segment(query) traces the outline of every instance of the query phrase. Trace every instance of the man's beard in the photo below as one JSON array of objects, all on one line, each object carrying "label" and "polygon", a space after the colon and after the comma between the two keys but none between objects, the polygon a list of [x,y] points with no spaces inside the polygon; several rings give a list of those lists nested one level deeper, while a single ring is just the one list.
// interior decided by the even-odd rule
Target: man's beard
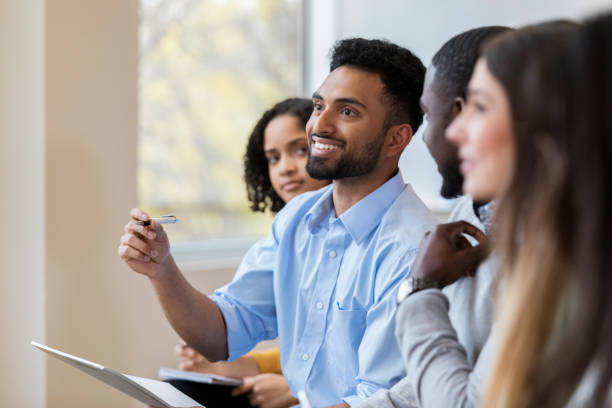
[{"label": "man's beard", "polygon": [[460,162],[456,161],[451,163],[440,169],[440,172],[443,179],[442,185],[440,193],[443,198],[449,199],[457,197],[463,194],[462,187],[464,179],[459,170],[459,163]]},{"label": "man's beard", "polygon": [[344,178],[364,176],[370,173],[376,168],[384,140],[384,134],[375,140],[369,143],[362,149],[350,155],[345,152],[343,152],[335,164],[329,164],[330,158],[312,156],[309,148],[306,168],[307,172],[312,178],[322,180],[335,180]]}]

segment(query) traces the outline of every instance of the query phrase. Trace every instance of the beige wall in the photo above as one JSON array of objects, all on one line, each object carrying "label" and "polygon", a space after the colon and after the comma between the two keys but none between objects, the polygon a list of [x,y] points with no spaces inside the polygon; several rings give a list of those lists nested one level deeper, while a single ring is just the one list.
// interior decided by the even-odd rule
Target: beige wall
[{"label": "beige wall", "polygon": [[29,344],[30,340],[45,341],[44,303],[45,299],[44,250],[44,132],[43,85],[44,69],[43,62],[44,12],[42,0],[28,1],[0,0],[0,334],[0,407],[44,407],[45,395],[45,363]]},{"label": "beige wall", "polygon": [[[166,321],[147,280],[128,270],[117,257],[116,248],[129,208],[136,205],[138,22],[137,0],[84,1],[80,0],[0,0],[0,192],[0,348],[0,407],[32,408],[111,407],[142,407],[137,402],[32,348],[28,342],[35,340],[131,374],[154,377],[159,366],[177,364],[170,349],[178,340]],[[230,279],[232,270],[187,274],[197,286],[208,292]]]},{"label": "beige wall", "polygon": [[[146,297],[145,286],[134,275],[126,272],[116,256],[116,243],[127,210],[136,203],[137,66],[137,10],[135,1],[114,0],[109,1],[54,0],[47,2],[45,19],[46,83],[45,109],[46,113],[46,237],[47,319],[46,340],[49,345],[120,370],[129,370],[133,361],[131,341],[137,337],[137,313],[147,313],[144,306],[153,303]],[[129,399],[57,360],[47,360],[47,389],[48,407],[105,407],[128,406]]]}]

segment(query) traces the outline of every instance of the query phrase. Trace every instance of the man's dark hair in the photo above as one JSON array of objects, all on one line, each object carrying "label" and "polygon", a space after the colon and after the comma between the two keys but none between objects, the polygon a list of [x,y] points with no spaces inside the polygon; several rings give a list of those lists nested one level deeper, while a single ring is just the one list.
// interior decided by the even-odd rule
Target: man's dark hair
[{"label": "man's dark hair", "polygon": [[247,194],[251,210],[264,212],[269,207],[272,212],[276,213],[282,209],[285,203],[276,192],[272,186],[269,174],[268,162],[264,150],[264,137],[265,129],[272,120],[281,115],[288,115],[298,119],[304,129],[313,109],[312,100],[301,98],[290,98],[278,103],[266,111],[258,121],[249,137],[244,162],[244,179],[246,183]]},{"label": "man's dark hair", "polygon": [[455,36],[446,42],[437,52],[432,59],[432,63],[436,70],[436,74],[435,78],[437,82],[446,93],[447,96],[453,99],[457,97],[465,98],[467,87],[473,71],[476,62],[479,56],[481,47],[484,42],[494,36],[514,29],[502,26],[487,26],[469,30]]},{"label": "man's dark hair", "polygon": [[409,123],[415,134],[423,120],[423,114],[420,107],[419,102],[423,87],[425,68],[419,58],[408,50],[385,40],[371,40],[360,38],[352,38],[338,41],[332,49],[331,54],[330,72],[341,66],[349,66],[379,75],[384,86],[383,93],[383,102],[388,104],[390,108],[385,121],[385,128],[403,123]]}]

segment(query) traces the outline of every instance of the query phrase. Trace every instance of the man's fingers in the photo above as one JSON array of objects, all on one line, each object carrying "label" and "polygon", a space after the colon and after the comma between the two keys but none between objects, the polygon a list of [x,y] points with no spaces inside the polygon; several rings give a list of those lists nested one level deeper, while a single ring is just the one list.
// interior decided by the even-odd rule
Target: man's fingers
[{"label": "man's fingers", "polygon": [[166,235],[165,231],[162,225],[158,223],[159,222],[153,220],[148,228],[150,229],[148,230],[154,232],[156,240],[160,241],[165,239]]},{"label": "man's fingers", "polygon": [[148,244],[138,237],[129,233],[125,233],[121,238],[120,242],[124,245],[131,247],[139,251],[148,256],[153,257],[157,254],[152,254],[152,248]]},{"label": "man's fingers", "polygon": [[129,261],[134,260],[144,262],[148,262],[152,259],[148,256],[139,251],[129,246],[123,244],[119,246],[118,251],[119,256],[125,261]]},{"label": "man's fingers", "polygon": [[451,235],[456,235],[464,233],[469,235],[473,237],[481,244],[488,244],[488,239],[484,233],[479,229],[473,225],[465,221],[457,221],[450,223],[444,224],[442,226],[447,233]]},{"label": "man's fingers", "polygon": [[149,219],[149,217],[147,213],[138,208],[132,208],[130,211],[130,215],[134,220],[141,221],[145,221]]},{"label": "man's fingers", "polygon": [[130,233],[137,234],[148,239],[154,239],[158,236],[156,230],[152,228],[154,222],[148,227],[142,225],[138,225],[133,219],[125,225],[124,231]]},{"label": "man's fingers", "polygon": [[467,240],[465,236],[461,234],[457,234],[459,235],[456,235],[452,238],[454,247],[458,249],[467,249],[472,247],[471,243]]},{"label": "man's fingers", "polygon": [[459,263],[465,266],[464,270],[469,271],[467,272],[473,271],[472,276],[476,271],[476,270],[480,264],[489,254],[489,246],[484,244],[480,244],[464,250],[463,249],[459,255]]}]

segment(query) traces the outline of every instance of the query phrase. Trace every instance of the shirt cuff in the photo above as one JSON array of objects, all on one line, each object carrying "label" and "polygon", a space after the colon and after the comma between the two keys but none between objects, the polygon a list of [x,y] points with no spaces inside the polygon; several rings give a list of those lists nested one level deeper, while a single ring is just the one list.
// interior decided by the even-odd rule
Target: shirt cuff
[{"label": "shirt cuff", "polygon": [[365,400],[361,400],[350,406],[353,408],[396,408],[390,403],[389,396],[389,390],[385,389],[381,389],[375,393]]},{"label": "shirt cuff", "polygon": [[217,306],[221,312],[225,322],[227,342],[228,352],[228,357],[227,361],[232,361],[249,352],[258,341],[252,342],[245,332],[243,323],[240,317],[239,311],[223,296],[216,293],[209,296],[209,297]]},{"label": "shirt cuff", "polygon": [[343,402],[347,403],[348,405],[352,407],[356,406],[361,402],[364,400],[360,397],[356,395],[352,395],[354,396],[350,396],[343,398]]}]

